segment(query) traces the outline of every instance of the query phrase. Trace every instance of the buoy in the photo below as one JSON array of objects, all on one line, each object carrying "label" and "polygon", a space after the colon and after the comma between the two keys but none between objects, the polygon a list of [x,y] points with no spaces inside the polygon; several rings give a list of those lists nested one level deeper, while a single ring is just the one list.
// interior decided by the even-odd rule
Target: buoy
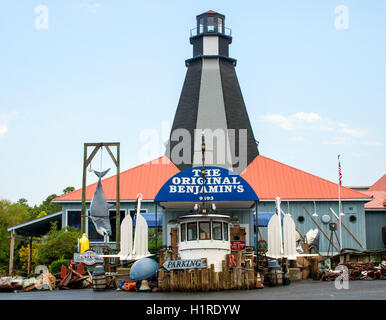
[{"label": "buoy", "polygon": [[78,252],[83,253],[89,249],[89,241],[87,237],[86,233],[83,233],[83,234],[80,240],[79,241],[80,247],[80,251]]},{"label": "buoy", "polygon": [[156,277],[157,272],[158,268],[158,265],[156,261],[150,258],[143,258],[143,259],[136,261],[132,266],[130,272],[130,280],[133,281],[149,280],[152,278]]}]

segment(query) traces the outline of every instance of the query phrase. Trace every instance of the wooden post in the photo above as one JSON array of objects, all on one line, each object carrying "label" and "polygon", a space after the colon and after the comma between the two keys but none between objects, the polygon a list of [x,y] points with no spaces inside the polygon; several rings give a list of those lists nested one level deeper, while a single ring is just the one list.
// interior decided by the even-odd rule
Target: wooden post
[{"label": "wooden post", "polygon": [[27,271],[28,277],[31,273],[31,269],[32,257],[32,237],[29,238],[28,249],[28,258]]},{"label": "wooden post", "polygon": [[9,264],[9,275],[12,276],[13,274],[14,258],[14,254],[15,236],[13,229],[11,232],[10,247]]},{"label": "wooden post", "polygon": [[157,208],[158,206],[156,202],[155,205],[155,248],[157,251],[158,247],[158,231],[157,216]]},{"label": "wooden post", "polygon": [[226,260],[222,260],[222,270],[220,274],[219,275],[219,289],[221,290],[225,289],[225,280],[226,264]]},{"label": "wooden post", "polygon": [[311,257],[311,276],[313,280],[319,280],[319,276],[318,261],[318,257]]},{"label": "wooden post", "polygon": [[224,285],[223,289],[227,290],[230,289],[230,271],[229,264],[230,258],[230,254],[227,254],[226,257],[224,266],[226,267],[223,269],[224,277]]},{"label": "wooden post", "polygon": [[[117,169],[117,180],[116,211],[116,235],[118,240],[117,243],[117,248],[119,251],[120,231],[120,179],[120,142],[109,143],[105,143],[84,143],[83,169],[82,188],[82,201],[81,224],[81,233],[85,233],[86,227],[86,219],[87,215],[86,210],[86,197],[87,171],[87,167],[91,162],[94,157],[100,148],[105,147],[113,161]],[[109,147],[110,146],[117,146],[117,157],[115,158]],[[87,155],[88,147],[95,147],[88,158]]]},{"label": "wooden post", "polygon": [[241,289],[242,283],[242,278],[241,280],[242,274],[241,255],[242,251],[240,250],[238,250],[236,256],[236,278],[235,276],[236,287],[237,289]]},{"label": "wooden post", "polygon": [[81,234],[85,233],[86,219],[86,191],[87,167],[87,146],[85,142],[84,147],[83,167],[82,187],[82,201],[81,220]]},{"label": "wooden post", "polygon": [[214,264],[211,264],[210,267],[210,290],[216,290],[216,275],[214,269]]},{"label": "wooden post", "polygon": [[[115,161],[117,171],[116,192],[116,249],[120,251],[120,144],[119,144],[115,147],[117,147],[117,154],[116,163]],[[113,154],[111,152],[108,146],[106,146],[107,150],[109,151],[110,155],[113,159],[114,160]]]},{"label": "wooden post", "polygon": [[164,270],[160,269],[162,270],[159,270],[158,275],[158,287],[160,291],[163,291],[164,289]]}]

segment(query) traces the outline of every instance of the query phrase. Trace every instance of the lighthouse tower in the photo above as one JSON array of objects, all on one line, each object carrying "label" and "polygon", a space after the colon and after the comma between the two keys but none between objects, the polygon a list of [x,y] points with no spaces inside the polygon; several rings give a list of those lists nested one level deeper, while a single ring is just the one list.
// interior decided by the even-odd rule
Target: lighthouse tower
[{"label": "lighthouse tower", "polygon": [[224,167],[237,173],[241,173],[254,159],[259,153],[242,95],[235,70],[236,60],[229,56],[229,46],[232,42],[231,29],[225,27],[225,16],[213,11],[209,11],[197,16],[197,27],[191,30],[190,42],[193,46],[193,57],[185,61],[187,67],[187,71],[165,155],[181,170],[202,165],[202,152],[201,145],[204,137],[206,147],[205,154],[205,165]]}]

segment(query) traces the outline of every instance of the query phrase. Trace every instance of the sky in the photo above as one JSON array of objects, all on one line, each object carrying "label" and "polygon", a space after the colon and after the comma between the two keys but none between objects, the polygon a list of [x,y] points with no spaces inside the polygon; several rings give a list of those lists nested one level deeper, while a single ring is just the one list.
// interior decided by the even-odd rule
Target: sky
[{"label": "sky", "polygon": [[[386,172],[386,125],[386,1],[332,0],[213,1],[149,0],[145,1],[59,0],[20,1],[2,0],[0,13],[0,198],[15,201],[25,197],[31,205],[41,203],[49,194],[60,194],[66,186],[82,187],[83,142],[121,142],[121,172],[162,155],[179,99],[186,71],[184,61],[192,56],[192,47],[189,43],[190,29],[195,28],[195,16],[210,9],[226,15],[225,26],[232,29],[233,42],[230,47],[230,56],[238,60],[236,70],[251,123],[262,155],[335,182],[338,178],[337,155],[341,155],[343,184],[350,186],[371,185]],[[111,168],[110,175],[116,172],[106,151],[97,155],[91,166],[97,170]],[[94,173],[87,173],[88,184],[97,181]]]}]

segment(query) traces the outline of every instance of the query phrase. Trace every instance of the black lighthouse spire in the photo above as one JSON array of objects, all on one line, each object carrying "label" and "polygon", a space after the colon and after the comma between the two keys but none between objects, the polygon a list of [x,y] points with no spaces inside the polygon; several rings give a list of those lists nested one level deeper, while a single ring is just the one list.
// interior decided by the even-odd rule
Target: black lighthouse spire
[{"label": "black lighthouse spire", "polygon": [[197,16],[197,27],[191,30],[190,42],[193,46],[193,57],[186,60],[187,72],[177,109],[172,128],[166,154],[175,165],[181,170],[201,165],[201,147],[202,135],[205,135],[206,147],[206,165],[220,166],[241,173],[253,160],[259,153],[248,116],[236,74],[235,70],[236,60],[229,57],[229,46],[232,42],[231,29],[225,27],[225,16],[213,11],[209,11]]}]

